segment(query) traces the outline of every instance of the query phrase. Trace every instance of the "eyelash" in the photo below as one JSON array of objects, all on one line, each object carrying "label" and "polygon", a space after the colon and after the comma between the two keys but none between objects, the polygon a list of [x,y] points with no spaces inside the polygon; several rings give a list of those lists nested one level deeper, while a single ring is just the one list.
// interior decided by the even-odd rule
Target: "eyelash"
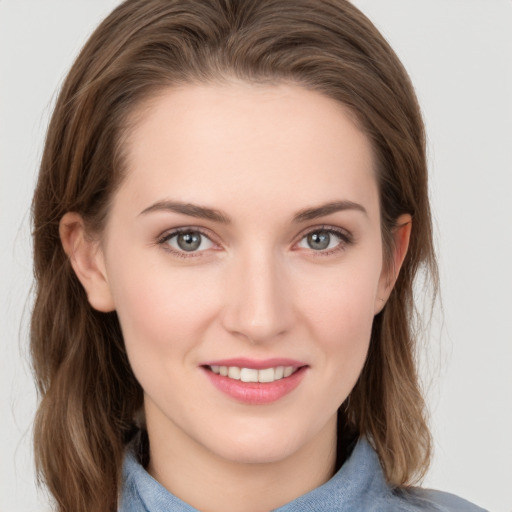
[{"label": "eyelash", "polygon": [[[320,250],[316,251],[310,248],[311,253],[316,257],[325,257],[342,251],[354,243],[352,234],[347,231],[329,226],[318,226],[301,234],[297,243],[301,241],[309,235],[316,232],[323,232],[337,237],[341,240],[335,247],[328,250]],[[177,228],[160,236],[157,241],[157,244],[162,246],[166,251],[170,252],[175,256],[181,258],[201,257],[204,251],[179,251],[172,248],[169,245],[165,246],[169,240],[183,233],[197,233],[205,237],[213,243],[216,244],[211,235],[200,228],[191,226],[192,227]]]}]

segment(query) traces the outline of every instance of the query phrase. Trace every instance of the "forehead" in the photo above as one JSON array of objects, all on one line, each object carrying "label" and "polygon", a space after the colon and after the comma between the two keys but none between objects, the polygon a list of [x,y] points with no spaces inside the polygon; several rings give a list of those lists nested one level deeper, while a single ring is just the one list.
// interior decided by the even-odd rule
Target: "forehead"
[{"label": "forehead", "polygon": [[234,208],[242,199],[247,204],[258,204],[260,208],[273,207],[301,208],[305,205],[342,199],[365,203],[367,209],[378,208],[373,152],[369,139],[356,125],[354,118],[341,104],[319,93],[294,85],[260,85],[239,82],[230,84],[194,85],[165,89],[140,110],[126,143],[126,179],[121,189],[133,204],[143,207],[150,201],[168,196],[181,201],[198,202],[214,206],[221,200]]}]

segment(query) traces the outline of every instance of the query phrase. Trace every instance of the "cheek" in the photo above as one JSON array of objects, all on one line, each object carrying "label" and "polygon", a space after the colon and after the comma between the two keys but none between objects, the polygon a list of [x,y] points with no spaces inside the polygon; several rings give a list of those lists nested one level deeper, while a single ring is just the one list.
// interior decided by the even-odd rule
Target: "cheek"
[{"label": "cheek", "polygon": [[329,275],[321,279],[318,275],[316,281],[312,280],[303,288],[315,291],[308,294],[304,293],[301,298],[302,303],[300,308],[304,313],[309,331],[319,349],[319,356],[325,369],[327,378],[331,384],[333,392],[332,400],[339,406],[346,398],[357,381],[367,356],[374,316],[374,306],[377,293],[380,273],[380,260],[361,259],[352,265],[333,267]]},{"label": "cheek", "polygon": [[[135,376],[145,392],[152,397],[159,397],[156,402],[174,407],[176,396],[186,396],[193,391],[189,372],[193,365],[195,350],[201,345],[202,335],[212,316],[209,294],[201,293],[195,280],[187,278],[186,272],[168,272],[161,266],[133,265],[134,262],[126,261],[114,272],[115,282],[120,285],[114,288],[114,298],[130,365]],[[168,393],[169,385],[172,385],[173,393]]]},{"label": "cheek", "polygon": [[155,263],[143,256],[138,258],[127,255],[110,273],[112,293],[128,351],[143,351],[149,355],[155,352],[162,354],[169,353],[185,353],[192,343],[195,337],[190,335],[199,331],[210,322],[214,314],[213,309],[218,291],[211,279],[196,269],[173,269],[165,263],[165,256]]},{"label": "cheek", "polygon": [[380,265],[378,261],[367,264],[362,260],[353,265],[339,266],[324,276],[312,275],[308,282],[303,284],[302,288],[311,292],[302,294],[302,310],[307,313],[311,323],[324,334],[321,338],[337,344],[356,339],[369,333],[373,321],[375,301],[377,296],[380,271]]},{"label": "cheek", "polygon": [[[358,303],[355,295],[332,296],[330,301],[326,302],[321,310],[310,310],[315,317],[314,321],[315,338],[323,356],[325,367],[329,369],[335,381],[341,385],[344,393],[348,392],[347,387],[351,388],[355,383],[365,361],[369,345],[373,320],[372,310],[365,301]],[[340,376],[344,377],[338,380]]]}]

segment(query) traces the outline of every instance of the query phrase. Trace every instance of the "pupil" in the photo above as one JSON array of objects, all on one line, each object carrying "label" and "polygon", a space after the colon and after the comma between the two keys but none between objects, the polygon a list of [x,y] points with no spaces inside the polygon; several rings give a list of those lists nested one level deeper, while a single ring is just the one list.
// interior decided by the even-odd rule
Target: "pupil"
[{"label": "pupil", "polygon": [[318,232],[314,232],[308,235],[308,245],[313,249],[317,250],[321,250],[325,249],[329,246],[330,240],[330,234],[325,231],[320,231]]},{"label": "pupil", "polygon": [[201,241],[201,234],[193,232],[188,233],[183,233],[178,235],[177,239],[178,245],[182,250],[187,251],[193,251],[200,247]]}]

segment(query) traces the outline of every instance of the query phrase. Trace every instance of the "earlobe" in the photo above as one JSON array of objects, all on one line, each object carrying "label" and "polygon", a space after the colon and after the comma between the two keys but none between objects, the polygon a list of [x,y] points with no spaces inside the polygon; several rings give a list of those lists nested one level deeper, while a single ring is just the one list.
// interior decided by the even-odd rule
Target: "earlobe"
[{"label": "earlobe", "polygon": [[84,288],[91,306],[98,311],[107,312],[113,311],[115,308],[108,281],[104,261],[103,252],[97,240],[88,237],[83,219],[78,213],[68,212],[62,218],[59,225],[59,234],[63,248],[69,259],[74,272]]},{"label": "earlobe", "polygon": [[396,281],[408,250],[412,226],[412,217],[408,214],[403,214],[396,220],[396,226],[393,231],[394,246],[390,264],[385,264],[379,281],[379,286],[377,298],[375,302],[375,314],[378,314],[384,307]]}]

